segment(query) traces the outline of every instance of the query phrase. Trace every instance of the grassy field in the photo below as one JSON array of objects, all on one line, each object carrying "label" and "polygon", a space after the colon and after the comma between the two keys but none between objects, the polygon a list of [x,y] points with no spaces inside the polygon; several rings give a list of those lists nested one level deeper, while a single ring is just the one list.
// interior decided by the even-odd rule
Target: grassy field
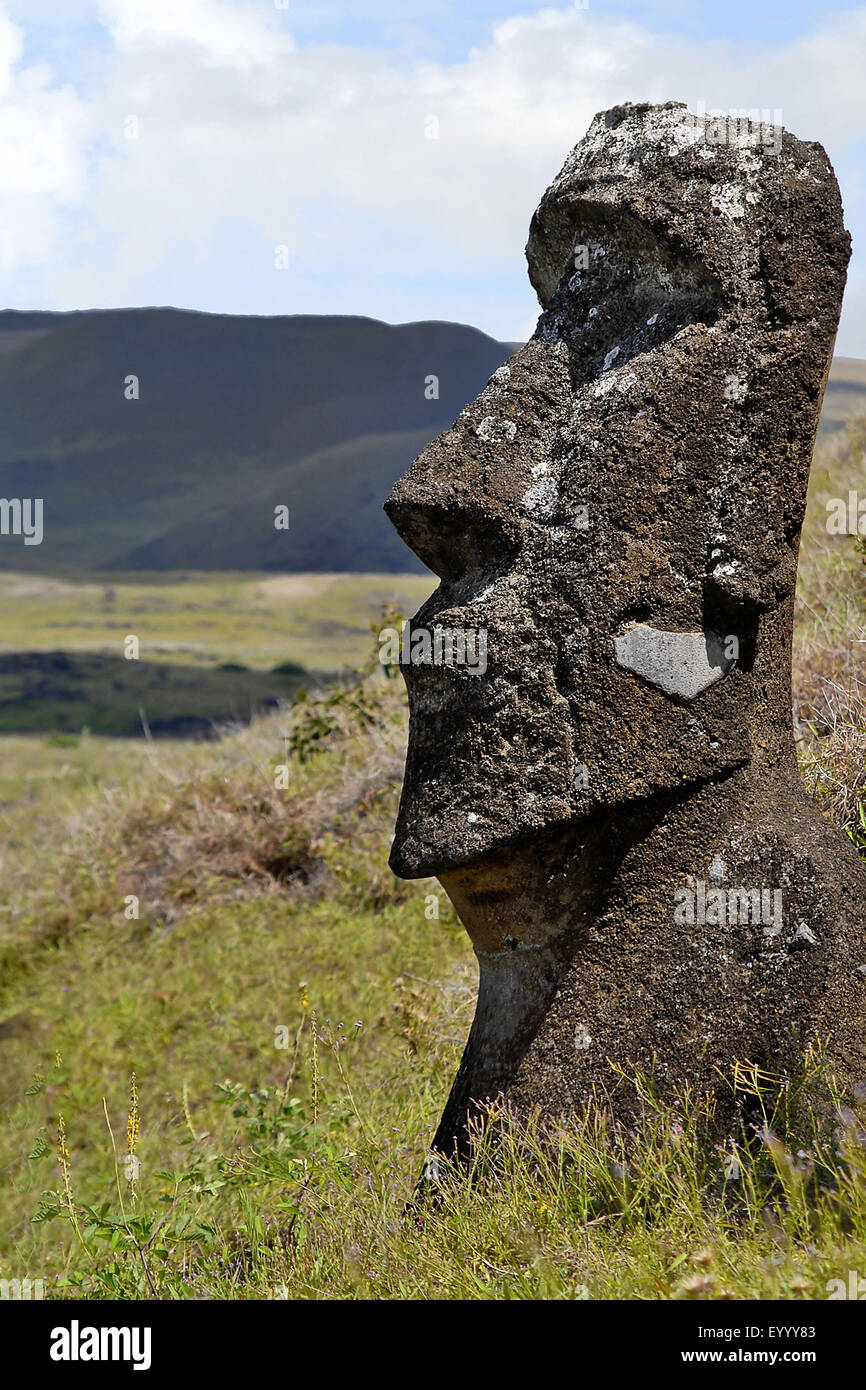
[{"label": "grassy field", "polygon": [[[372,624],[385,604],[412,612],[432,590],[433,578],[413,575],[310,575],[179,574],[94,582],[0,573],[0,732],[58,732],[135,736],[146,726],[154,736],[208,736],[219,722],[248,720],[252,714],[289,700],[299,687],[322,675],[357,668],[366,658]],[[129,638],[137,639],[137,659],[128,659]]]},{"label": "grassy field", "polygon": [[252,576],[248,574],[153,574],[82,582],[0,573],[0,654],[19,650],[84,652],[123,657],[124,640],[129,633],[139,638],[141,659],[208,667],[231,662],[267,670],[287,660],[305,668],[332,671],[356,667],[367,658],[369,629],[384,604],[391,602],[405,608],[418,606],[434,587],[434,578],[416,575],[307,574]]},{"label": "grassy field", "polygon": [[[496,1153],[479,1152],[475,1182],[448,1185],[438,1206],[407,1208],[472,1019],[476,974],[468,942],[434,881],[407,884],[391,877],[386,861],[401,780],[406,714],[401,687],[379,672],[204,742],[10,736],[0,744],[0,952],[3,986],[0,996],[0,1278],[43,1278],[50,1298],[73,1292],[96,1298],[826,1298],[828,1282],[866,1267],[866,1152],[851,1129],[832,1135],[790,1129],[784,1113],[768,1114],[763,1133],[705,1140],[706,1116],[690,1098],[668,1112],[649,1102],[641,1131],[617,1134],[599,1113],[570,1118],[548,1146],[508,1125]],[[866,711],[863,668],[866,567],[854,538],[827,536],[825,499],[862,485],[862,446],[854,433],[821,446],[805,535],[798,614],[795,708],[804,776],[822,808],[866,852]],[[804,1058],[804,1084],[823,1086],[820,1057]],[[250,647],[220,649],[248,660],[259,630],[251,624]],[[730,1084],[755,1089],[747,1067]],[[260,653],[273,662],[263,622]],[[44,633],[34,606],[30,631]]]}]

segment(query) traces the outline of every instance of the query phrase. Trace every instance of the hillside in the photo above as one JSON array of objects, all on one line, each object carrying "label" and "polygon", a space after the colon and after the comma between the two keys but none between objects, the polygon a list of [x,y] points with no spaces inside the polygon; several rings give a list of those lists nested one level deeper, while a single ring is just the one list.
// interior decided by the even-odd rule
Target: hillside
[{"label": "hillside", "polygon": [[[217,572],[124,574],[122,583],[0,572],[0,734],[48,731],[64,737],[83,731],[113,736],[210,737],[216,726],[249,719],[252,714],[292,699],[299,688],[330,673],[358,669],[367,659],[371,630],[384,609],[410,613],[429,596],[433,581],[428,574],[324,574],[267,575],[223,570]],[[138,640],[137,657],[127,660],[127,636]]]},{"label": "hillside", "polygon": [[838,356],[834,358],[826,390],[820,425],[822,435],[840,429],[854,416],[866,413],[866,362],[860,359]]},{"label": "hillside", "polygon": [[[432,322],[393,326],[359,317],[228,317],[161,308],[67,314],[0,312],[0,498],[43,497],[45,512],[43,544],[26,547],[20,537],[0,536],[0,568],[41,572],[71,570],[216,569],[294,571],[421,571],[380,511],[389,487],[428,440],[445,428],[512,350],[469,326]],[[290,530],[274,529],[274,507],[289,506]],[[137,376],[139,399],[126,399],[125,381]],[[438,377],[438,399],[426,399],[425,381]]]}]

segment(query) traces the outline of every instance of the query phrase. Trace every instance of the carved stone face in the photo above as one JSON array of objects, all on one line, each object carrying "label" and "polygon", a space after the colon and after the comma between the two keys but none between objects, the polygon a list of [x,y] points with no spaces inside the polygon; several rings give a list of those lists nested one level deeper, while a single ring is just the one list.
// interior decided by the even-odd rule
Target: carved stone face
[{"label": "carved stone face", "polygon": [[[535,214],[526,255],[543,310],[535,334],[397,483],[385,508],[404,539],[442,582],[412,621],[413,628],[486,631],[486,666],[406,664],[411,727],[406,775],[391,863],[405,877],[444,872],[604,807],[713,779],[754,758],[788,758],[790,633],[797,550],[816,415],[836,322],[798,294],[798,282],[814,283],[816,255],[843,284],[848,238],[829,236],[816,199],[828,198],[824,151],[790,140],[709,143],[706,122],[674,106],[620,109],[598,116]],[[819,244],[809,231],[817,221],[825,235]]]}]

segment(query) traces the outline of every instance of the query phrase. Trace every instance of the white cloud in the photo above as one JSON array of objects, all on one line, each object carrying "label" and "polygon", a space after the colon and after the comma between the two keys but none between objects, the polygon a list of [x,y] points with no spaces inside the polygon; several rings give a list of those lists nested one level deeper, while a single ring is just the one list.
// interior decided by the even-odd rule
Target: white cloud
[{"label": "white cloud", "polygon": [[271,64],[292,45],[286,28],[280,25],[275,7],[244,0],[145,0],[99,0],[100,17],[109,30],[119,53],[136,55],[148,51],[156,53],[182,45],[192,45],[206,62],[253,69],[258,64]]},{"label": "white cloud", "polygon": [[43,66],[20,67],[24,34],[0,9],[0,277],[9,287],[4,298],[13,299],[16,284],[35,285],[52,276],[63,248],[68,210],[79,208],[87,194],[87,154],[89,127],[86,111],[70,89],[51,86],[51,73]]},{"label": "white cloud", "polygon": [[23,34],[7,15],[0,11],[0,98],[8,93],[10,87],[13,65],[19,60],[23,45]]},{"label": "white cloud", "polygon": [[[86,100],[50,86],[46,72],[15,68],[21,36],[4,15],[0,1],[0,181],[6,235],[3,266],[13,285],[17,273],[59,307],[164,300],[160,285],[194,284],[192,303],[218,309],[217,276],[226,287],[250,280],[253,312],[343,308],[387,317],[459,317],[511,338],[526,326],[533,302],[516,280],[531,210],[596,111],[626,99],[703,101],[709,107],[782,108],[784,123],[798,135],[824,142],[845,180],[847,154],[866,133],[866,9],[828,17],[819,34],[775,50],[658,37],[636,23],[607,22],[590,11],[549,9],[505,21],[461,63],[420,62],[412,71],[374,51],[335,45],[293,47],[288,16],[257,0],[101,0],[100,13],[113,41],[101,88]],[[278,285],[270,268],[273,245],[290,245],[293,278]],[[138,116],[139,139],[125,138],[124,119]],[[439,139],[425,139],[427,118],[437,118]],[[263,286],[272,273],[274,300],[262,304]],[[856,349],[866,355],[866,330]]]}]

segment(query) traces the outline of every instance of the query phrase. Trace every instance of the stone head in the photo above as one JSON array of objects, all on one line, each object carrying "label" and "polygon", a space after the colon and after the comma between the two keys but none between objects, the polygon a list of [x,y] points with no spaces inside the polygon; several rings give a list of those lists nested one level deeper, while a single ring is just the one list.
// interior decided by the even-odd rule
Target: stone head
[{"label": "stone head", "polygon": [[403,665],[410,698],[410,750],[391,866],[405,877],[444,873],[609,807],[707,782],[755,760],[767,767],[790,755],[790,643],[797,556],[810,461],[850,248],[835,179],[821,147],[747,121],[715,123],[672,105],[621,107],[598,115],[544,196],[532,220],[526,258],[542,310],[535,333],[395,485],[385,509],[405,541],[440,579],[440,586],[411,622],[414,628],[486,636],[486,663],[424,660]]}]

